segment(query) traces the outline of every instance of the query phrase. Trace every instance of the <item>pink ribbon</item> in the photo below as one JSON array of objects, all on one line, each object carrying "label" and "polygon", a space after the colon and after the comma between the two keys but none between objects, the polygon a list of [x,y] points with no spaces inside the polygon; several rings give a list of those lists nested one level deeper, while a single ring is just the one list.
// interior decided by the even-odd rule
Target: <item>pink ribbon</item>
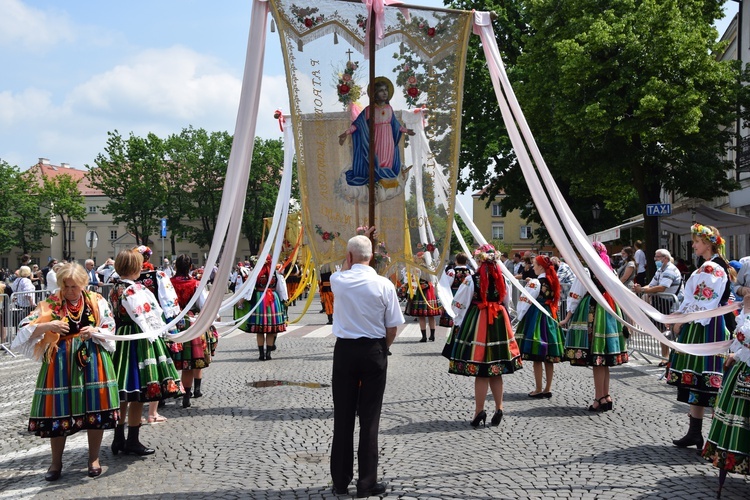
[{"label": "pink ribbon", "polygon": [[[384,32],[385,16],[384,9],[385,5],[400,5],[402,2],[395,0],[362,0],[368,11],[368,20],[365,38],[365,42],[364,59],[369,59],[370,30],[373,23],[372,14],[375,13],[375,18],[374,23],[376,31],[376,46],[384,39]],[[408,21],[410,17],[408,9],[401,9]]]}]

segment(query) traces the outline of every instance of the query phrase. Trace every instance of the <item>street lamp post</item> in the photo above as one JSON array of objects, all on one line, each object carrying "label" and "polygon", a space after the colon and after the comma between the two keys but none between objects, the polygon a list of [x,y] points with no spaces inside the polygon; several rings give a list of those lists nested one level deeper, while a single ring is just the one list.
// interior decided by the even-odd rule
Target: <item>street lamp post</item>
[{"label": "street lamp post", "polygon": [[592,212],[592,216],[594,221],[594,231],[596,231],[598,227],[598,221],[600,217],[601,213],[601,208],[599,204],[598,203],[594,203],[591,208]]}]

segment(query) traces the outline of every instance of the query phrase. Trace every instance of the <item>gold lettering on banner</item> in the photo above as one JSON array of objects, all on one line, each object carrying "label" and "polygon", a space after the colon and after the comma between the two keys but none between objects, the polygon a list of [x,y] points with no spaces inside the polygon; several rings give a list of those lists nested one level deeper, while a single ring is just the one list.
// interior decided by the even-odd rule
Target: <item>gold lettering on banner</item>
[{"label": "gold lettering on banner", "polygon": [[426,219],[427,218],[419,216],[421,217],[413,217],[409,219],[409,227],[412,228],[416,228],[421,227],[426,225]]},{"label": "gold lettering on banner", "polygon": [[331,223],[342,225],[350,229],[352,222],[352,216],[350,215],[344,214],[338,211],[334,211],[331,207],[327,207],[323,206],[321,210],[323,216]]},{"label": "gold lettering on banner", "polygon": [[[328,165],[326,152],[328,147],[327,140],[327,133],[325,124],[321,119],[314,121],[314,136],[317,140],[314,142],[315,154],[312,156],[315,158],[319,195],[323,200],[330,200],[329,178],[330,174]],[[314,112],[316,116],[322,116],[324,112],[323,106],[321,72],[320,70],[315,70],[311,72],[312,93],[313,95]],[[310,59],[310,64],[312,68],[320,64],[319,60]]]}]

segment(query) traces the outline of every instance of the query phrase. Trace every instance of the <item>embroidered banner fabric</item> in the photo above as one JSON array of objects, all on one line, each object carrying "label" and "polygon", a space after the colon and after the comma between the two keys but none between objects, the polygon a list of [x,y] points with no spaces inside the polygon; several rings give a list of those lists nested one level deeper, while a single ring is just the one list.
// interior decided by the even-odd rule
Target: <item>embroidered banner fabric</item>
[{"label": "embroidered banner fabric", "polygon": [[[369,153],[375,155],[375,220],[381,245],[376,249],[377,270],[387,276],[405,265],[416,265],[429,274],[436,274],[448,256],[452,228],[454,195],[445,208],[436,185],[434,170],[438,165],[455,193],[460,136],[461,103],[466,49],[472,26],[471,13],[385,6],[382,41],[377,47],[374,60],[376,78],[372,98],[368,97],[370,61],[364,57],[368,13],[365,4],[332,0],[313,3],[287,0],[271,0],[271,11],[278,28],[287,74],[293,123],[306,238],[316,264],[340,263],[345,256],[346,242],[360,226],[368,226]],[[420,137],[413,136],[412,115],[425,117],[425,130],[431,156],[414,164],[410,148]],[[375,119],[373,148],[370,144],[368,119],[372,110]]]}]

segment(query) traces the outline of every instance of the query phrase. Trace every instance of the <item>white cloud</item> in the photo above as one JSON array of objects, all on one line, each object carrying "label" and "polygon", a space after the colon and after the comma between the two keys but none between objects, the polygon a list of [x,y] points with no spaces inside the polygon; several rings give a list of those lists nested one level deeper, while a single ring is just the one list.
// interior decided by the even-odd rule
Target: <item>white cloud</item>
[{"label": "white cloud", "polygon": [[12,127],[22,122],[32,122],[39,119],[45,119],[50,111],[51,94],[47,91],[31,88],[18,94],[14,94],[9,91],[0,92],[0,130],[6,127]]},{"label": "white cloud", "polygon": [[66,100],[66,106],[93,114],[116,112],[128,116],[148,117],[170,115],[177,119],[190,120],[212,113],[220,113],[234,106],[239,94],[240,82],[228,70],[222,69],[214,59],[180,46],[164,49],[151,49],[142,52],[128,62],[117,66],[107,72],[95,75],[72,91]]},{"label": "white cloud", "polygon": [[0,47],[11,47],[17,50],[19,46],[31,51],[43,51],[53,47],[62,42],[72,42],[75,38],[75,30],[67,15],[57,10],[42,10],[30,7],[18,0],[0,0]]}]

